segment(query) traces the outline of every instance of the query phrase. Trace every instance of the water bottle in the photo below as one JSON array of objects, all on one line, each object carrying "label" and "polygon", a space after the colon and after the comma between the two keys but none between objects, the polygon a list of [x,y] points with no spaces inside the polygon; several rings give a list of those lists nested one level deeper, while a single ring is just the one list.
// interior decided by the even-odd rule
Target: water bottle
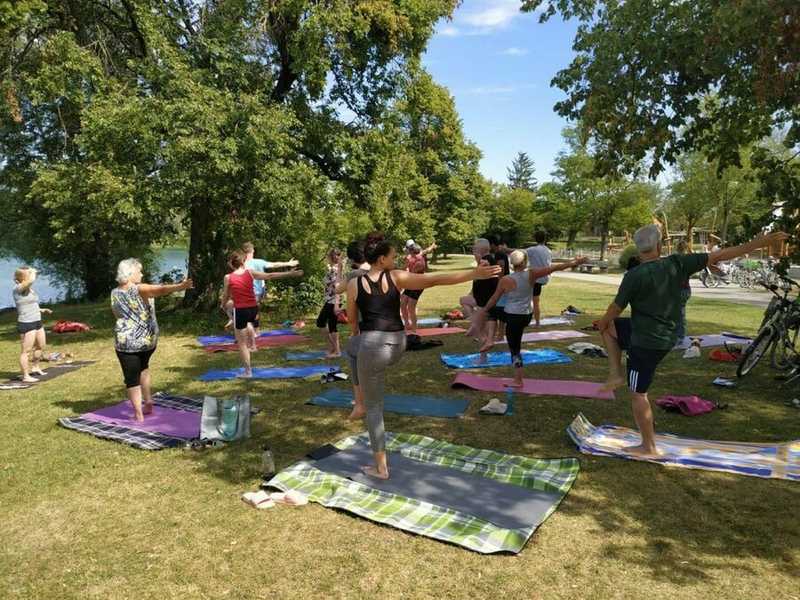
[{"label": "water bottle", "polygon": [[227,399],[222,401],[221,406],[221,420],[220,433],[224,440],[231,440],[235,438],[238,428],[238,421],[239,417],[238,412],[239,408],[238,403],[235,399]]},{"label": "water bottle", "polygon": [[261,456],[262,469],[263,479],[269,481],[275,474],[275,466],[273,454],[269,446],[265,445],[263,448]]},{"label": "water bottle", "polygon": [[512,388],[506,388],[506,407],[507,405],[506,414],[508,415],[513,415],[514,399],[514,392]]}]

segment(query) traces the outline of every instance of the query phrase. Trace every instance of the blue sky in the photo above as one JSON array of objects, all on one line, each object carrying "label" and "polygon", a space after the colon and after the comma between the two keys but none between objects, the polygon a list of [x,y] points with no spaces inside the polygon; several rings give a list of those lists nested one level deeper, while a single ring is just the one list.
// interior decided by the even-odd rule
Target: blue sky
[{"label": "blue sky", "polygon": [[554,158],[562,146],[560,131],[568,123],[553,112],[553,105],[565,96],[561,91],[550,87],[550,82],[557,71],[569,65],[574,54],[571,48],[577,24],[564,22],[557,17],[544,24],[538,24],[538,14],[519,13],[520,0],[465,0],[455,12],[453,20],[440,23],[424,58],[424,63],[437,82],[448,87],[456,102],[466,136],[478,145],[484,154],[481,169],[484,175],[496,181],[505,181],[507,168],[518,151],[525,151],[535,162],[537,179],[541,182],[549,180]]}]

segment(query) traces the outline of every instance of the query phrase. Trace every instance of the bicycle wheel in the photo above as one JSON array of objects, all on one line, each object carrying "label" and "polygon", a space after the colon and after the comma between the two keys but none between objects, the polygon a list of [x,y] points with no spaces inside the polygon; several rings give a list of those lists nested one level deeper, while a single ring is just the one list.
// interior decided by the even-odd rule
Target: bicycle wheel
[{"label": "bicycle wheel", "polygon": [[742,377],[748,374],[757,364],[775,341],[775,333],[772,327],[768,326],[759,333],[754,341],[744,350],[737,369],[737,377]]},{"label": "bicycle wheel", "polygon": [[775,342],[772,346],[770,353],[770,360],[772,367],[778,370],[787,370],[795,365],[797,354],[795,346],[798,330],[793,330],[784,330],[780,335],[776,336]]}]

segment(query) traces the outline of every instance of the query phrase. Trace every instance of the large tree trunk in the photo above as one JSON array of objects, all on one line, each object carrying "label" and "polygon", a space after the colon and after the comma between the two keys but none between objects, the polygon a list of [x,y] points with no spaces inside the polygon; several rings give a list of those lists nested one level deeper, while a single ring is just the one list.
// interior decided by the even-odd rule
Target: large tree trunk
[{"label": "large tree trunk", "polygon": [[723,221],[720,235],[721,241],[722,246],[727,242],[728,232],[729,227],[731,218],[731,211],[723,208]]},{"label": "large tree trunk", "polygon": [[188,266],[189,276],[193,279],[194,289],[187,291],[184,298],[184,306],[195,308],[212,308],[218,301],[219,292],[225,272],[225,262],[224,249],[222,245],[222,236],[216,231],[212,217],[210,207],[206,199],[198,198],[192,201],[190,212],[190,232]]},{"label": "large tree trunk", "polygon": [[687,246],[688,252],[693,253],[693,236],[694,222],[690,221],[687,224]]},{"label": "large tree trunk", "polygon": [[604,224],[601,229],[600,254],[600,262],[604,261],[605,257],[606,248],[608,239],[608,229]]},{"label": "large tree trunk", "polygon": [[579,230],[569,230],[568,233],[567,244],[567,248],[574,248],[575,243],[578,231]]}]

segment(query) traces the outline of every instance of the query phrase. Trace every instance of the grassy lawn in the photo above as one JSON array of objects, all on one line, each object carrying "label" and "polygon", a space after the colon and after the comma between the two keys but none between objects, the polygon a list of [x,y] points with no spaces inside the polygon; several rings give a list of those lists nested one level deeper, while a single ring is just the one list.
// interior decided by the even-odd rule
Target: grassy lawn
[{"label": "grassy lawn", "polygon": [[[437,350],[408,353],[388,379],[390,391],[468,396],[472,400],[468,415],[460,421],[387,415],[387,429],[423,434],[459,443],[536,457],[579,456],[582,470],[570,494],[518,556],[484,556],[314,505],[257,512],[245,506],[238,497],[259,484],[259,450],[266,441],[273,447],[279,468],[292,464],[312,448],[363,430],[340,411],[303,405],[320,384],[301,381],[199,383],[193,379],[208,368],[237,366],[236,354],[207,355],[199,350],[193,338],[211,327],[205,319],[161,311],[162,338],[152,363],[155,388],[189,394],[227,395],[247,392],[263,411],[252,420],[253,437],[247,442],[201,452],[180,449],[149,453],[63,429],[55,421],[122,400],[124,392],[112,342],[108,303],[58,307],[54,316],[90,322],[95,331],[75,337],[49,336],[51,350],[68,350],[99,363],[30,390],[0,392],[0,519],[3,543],[0,553],[0,598],[497,598],[800,598],[800,484],[578,455],[564,430],[579,411],[594,423],[633,424],[625,393],[616,401],[518,397],[513,418],[480,417],[477,412],[491,395],[448,390],[454,373],[440,363]],[[716,375],[734,376],[735,367],[703,360],[685,361],[676,351],[663,364],[651,393],[695,394],[729,403],[729,409],[694,418],[656,412],[658,430],[699,438],[745,441],[782,441],[799,438],[800,412],[783,405],[795,390],[781,388],[764,365],[732,391],[710,385]],[[751,334],[760,321],[761,309],[695,298],[689,303],[690,331],[696,334],[727,330]],[[545,314],[556,314],[569,303],[589,312],[576,324],[585,326],[607,306],[615,289],[609,286],[555,279],[542,296]],[[573,364],[526,368],[527,377],[602,380],[605,361],[580,357]],[[18,345],[13,313],[0,316],[0,374],[10,376],[16,369]],[[421,297],[421,314],[432,315],[454,308],[467,287],[430,290]],[[459,335],[444,338],[446,351],[473,351],[476,345]],[[285,349],[260,351],[254,365],[280,365]],[[465,260],[451,257],[436,268],[455,268]],[[310,349],[322,347],[322,338],[314,329]]]}]

